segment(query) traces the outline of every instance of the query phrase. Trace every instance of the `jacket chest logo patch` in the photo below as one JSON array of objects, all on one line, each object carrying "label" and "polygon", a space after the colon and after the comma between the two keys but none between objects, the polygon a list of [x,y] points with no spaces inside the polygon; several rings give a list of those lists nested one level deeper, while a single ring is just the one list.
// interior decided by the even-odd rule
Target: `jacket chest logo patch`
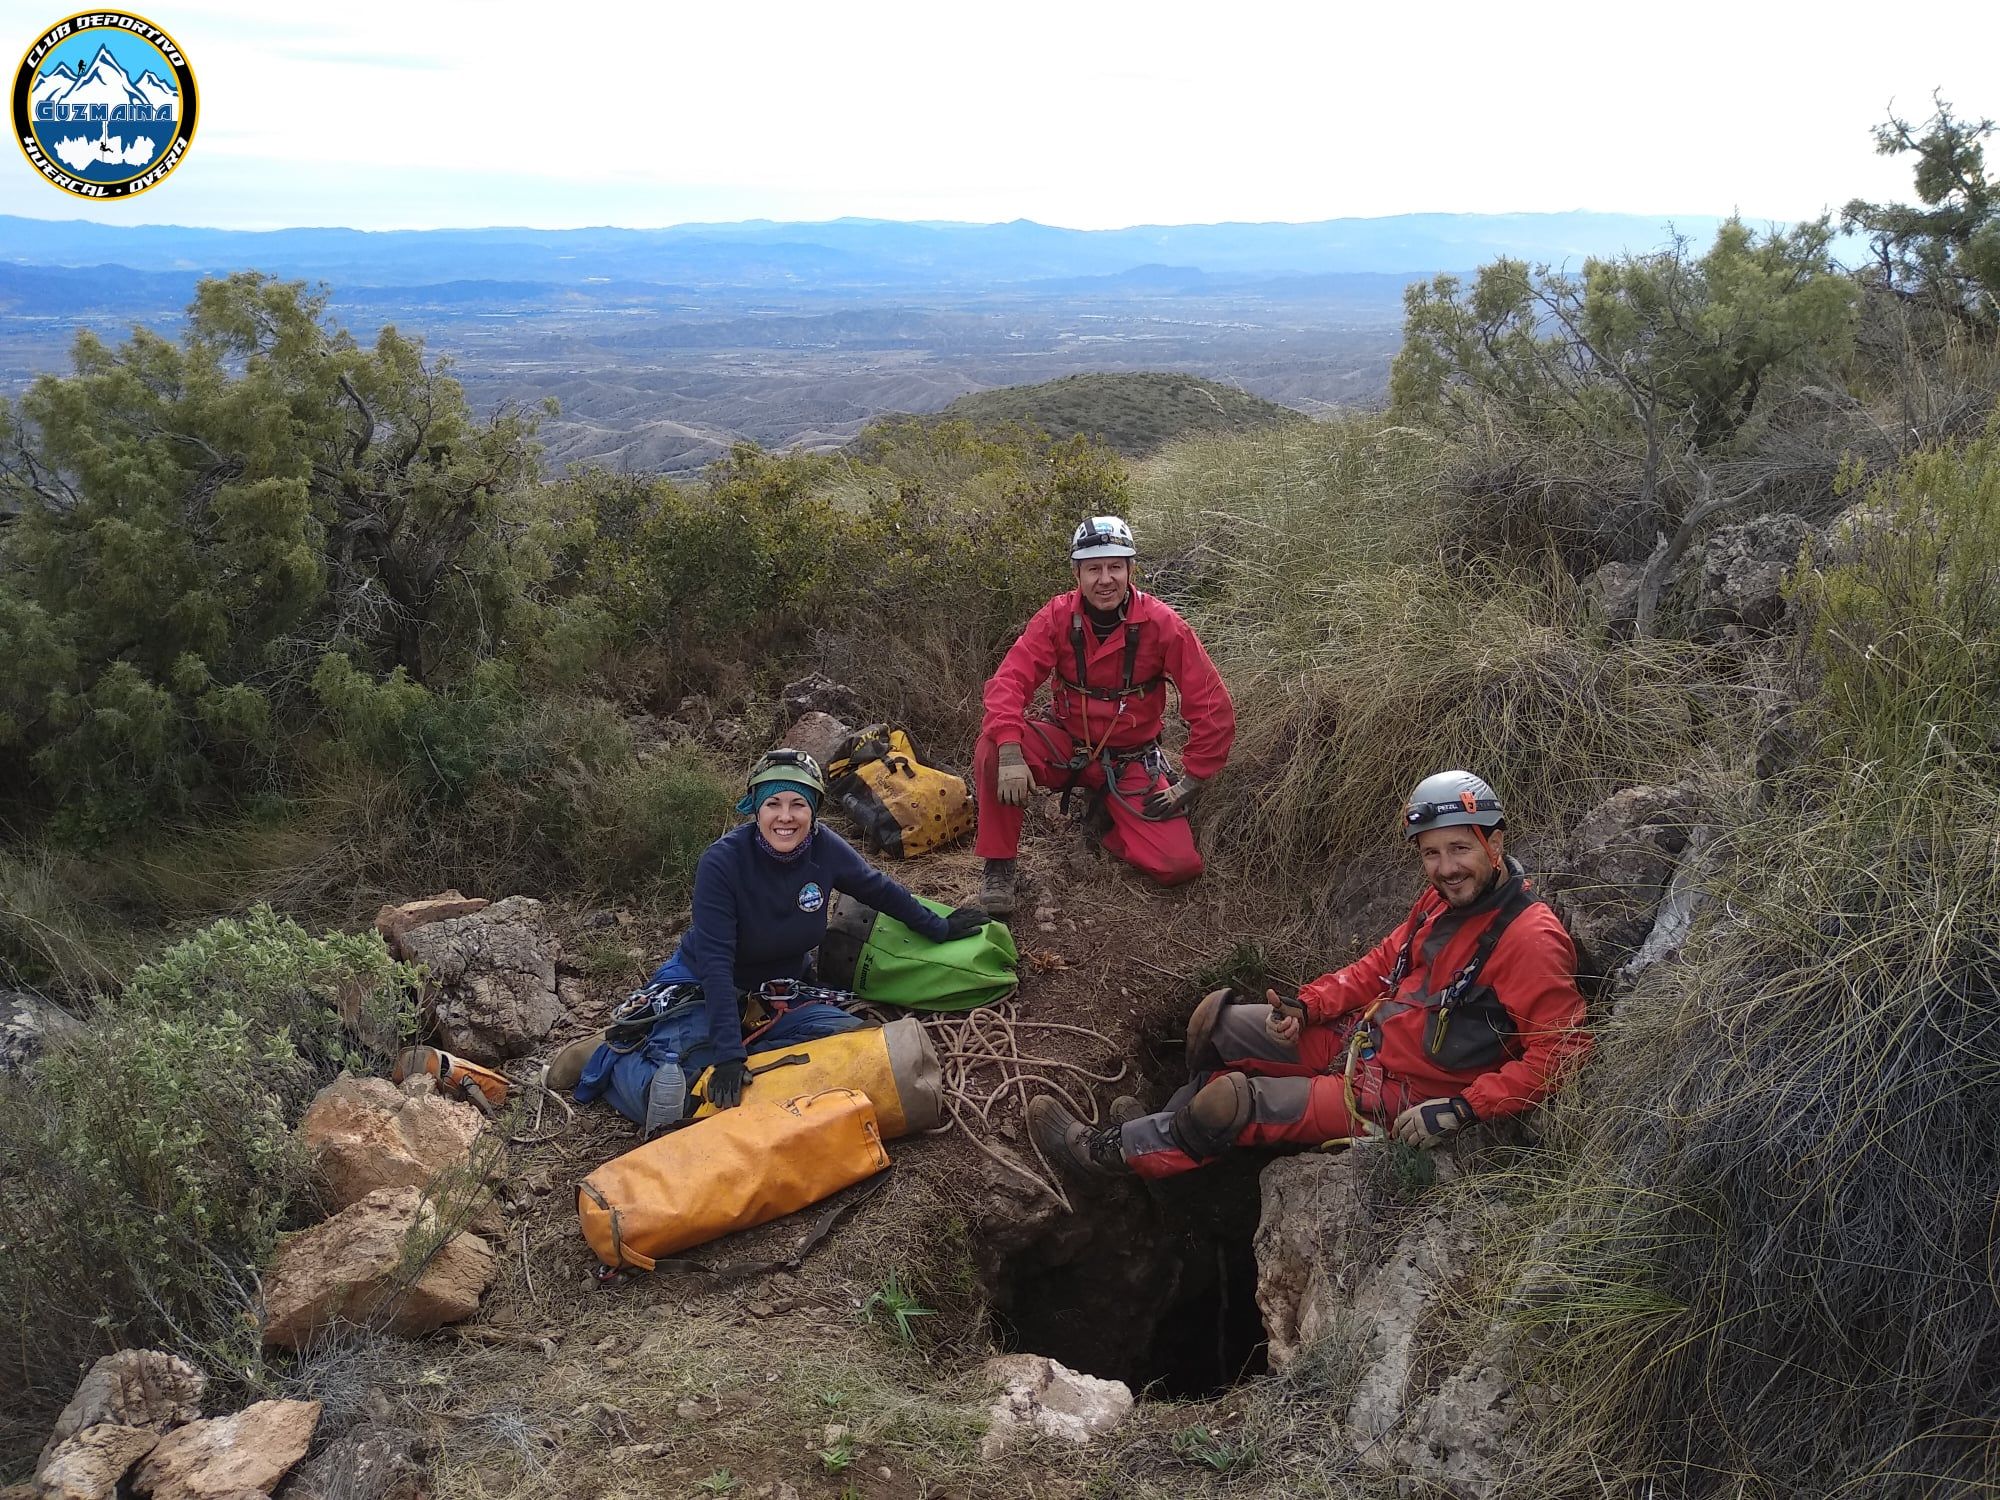
[{"label": "jacket chest logo patch", "polygon": [[810,913],[817,912],[823,907],[825,900],[823,892],[816,882],[808,882],[799,891],[797,900],[800,910]]}]

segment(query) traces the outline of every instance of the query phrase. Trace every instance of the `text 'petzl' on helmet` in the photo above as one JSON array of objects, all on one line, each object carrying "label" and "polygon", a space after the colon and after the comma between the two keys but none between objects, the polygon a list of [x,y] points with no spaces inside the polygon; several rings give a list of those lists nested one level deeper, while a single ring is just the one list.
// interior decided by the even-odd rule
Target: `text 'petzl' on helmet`
[{"label": "text 'petzl' on helmet", "polygon": [[1405,839],[1410,840],[1426,829],[1456,826],[1473,826],[1490,830],[1504,822],[1504,807],[1489,783],[1469,771],[1459,769],[1436,773],[1421,780],[1410,795],[1403,814]]}]

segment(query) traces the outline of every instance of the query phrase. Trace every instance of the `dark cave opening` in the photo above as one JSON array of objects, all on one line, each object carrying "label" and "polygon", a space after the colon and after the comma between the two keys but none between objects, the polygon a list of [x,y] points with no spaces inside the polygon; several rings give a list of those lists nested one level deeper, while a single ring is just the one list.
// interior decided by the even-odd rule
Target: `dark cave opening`
[{"label": "dark cave opening", "polygon": [[1007,1351],[1043,1354],[1081,1373],[1123,1381],[1137,1393],[1187,1400],[1208,1397],[1266,1370],[1266,1334],[1255,1296],[1256,1272],[1252,1243],[1259,1212],[1258,1157],[1245,1155],[1165,1183],[1107,1182],[1102,1190],[1073,1189],[1076,1214],[1056,1222],[1044,1235],[1000,1261],[990,1300],[998,1341]]}]

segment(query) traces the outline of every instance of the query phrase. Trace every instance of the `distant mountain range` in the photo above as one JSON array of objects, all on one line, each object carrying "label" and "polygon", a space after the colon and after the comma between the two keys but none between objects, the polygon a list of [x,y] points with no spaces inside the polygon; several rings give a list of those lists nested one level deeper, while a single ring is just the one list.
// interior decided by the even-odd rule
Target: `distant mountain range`
[{"label": "distant mountain range", "polygon": [[1405,286],[1436,271],[1467,272],[1502,255],[1576,266],[1587,256],[1653,249],[1677,231],[1706,245],[1718,219],[1581,214],[1454,215],[1075,231],[1032,223],[764,222],[628,229],[367,232],[336,228],[249,232],[0,217],[0,397],[21,392],[40,374],[67,369],[79,328],[115,342],[136,324],[175,337],[199,277],[249,268],[329,286],[332,317],[363,339],[390,323],[449,357],[477,410],[558,398],[562,412],[541,429],[551,473],[576,460],[641,471],[690,473],[746,438],[773,447],[838,448],[884,412],[932,412],[967,394],[1078,375],[1103,376],[960,409],[968,417],[1010,416],[1056,429],[1098,432],[1138,453],[1157,440],[1160,411],[1191,422],[1261,412],[1265,401],[1308,413],[1379,403],[1400,338]]},{"label": "distant mountain range", "polygon": [[124,266],[139,271],[202,273],[253,267],[288,277],[323,279],[340,289],[469,280],[500,280],[577,285],[608,279],[789,293],[879,294],[928,287],[966,291],[1095,277],[1267,279],[1359,273],[1400,277],[1475,267],[1502,255],[1559,263],[1660,246],[1676,231],[1705,244],[1720,221],[1714,216],[1665,217],[1582,213],[1494,215],[1425,214],[1288,223],[1151,226],[1085,232],[1022,221],[984,225],[844,219],[820,223],[691,224],[656,230],[507,228],[378,232],[316,227],[257,232],[0,217],[0,261],[56,267]]}]

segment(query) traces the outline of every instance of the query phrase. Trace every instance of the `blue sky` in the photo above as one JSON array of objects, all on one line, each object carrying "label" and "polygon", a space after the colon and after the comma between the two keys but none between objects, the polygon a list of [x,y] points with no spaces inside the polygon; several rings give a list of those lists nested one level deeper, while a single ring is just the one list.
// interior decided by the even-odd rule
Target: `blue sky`
[{"label": "blue sky", "polygon": [[[1040,221],[1080,227],[1450,211],[1613,210],[1796,219],[1860,196],[1908,196],[1908,166],[1874,158],[1868,132],[1890,106],[1924,117],[1935,87],[1968,112],[2000,115],[2000,4],[1906,0],[1895,7],[1692,1],[1666,9],[1550,1],[1531,8],[1445,0],[1391,14],[1383,5],[1013,0],[1004,5],[887,3],[627,4],[596,0],[349,0],[308,10],[253,0],[151,0],[140,10],[187,49],[201,90],[201,122],[189,159],[165,185],[131,202],[88,206],[43,183],[16,150],[0,161],[0,214],[239,227],[662,224],[700,219],[878,217]],[[67,8],[43,0],[0,0],[0,41],[22,51]]]}]

